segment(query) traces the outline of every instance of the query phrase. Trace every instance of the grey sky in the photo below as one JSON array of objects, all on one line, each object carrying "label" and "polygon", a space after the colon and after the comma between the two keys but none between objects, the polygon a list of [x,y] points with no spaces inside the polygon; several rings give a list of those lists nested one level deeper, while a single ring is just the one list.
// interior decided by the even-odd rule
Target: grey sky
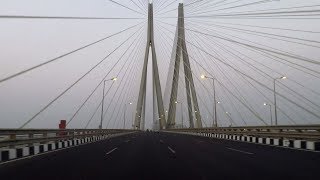
[{"label": "grey sky", "polygon": [[[1,79],[24,69],[35,65],[116,32],[144,21],[146,19],[132,20],[38,20],[0,19],[0,75]],[[136,28],[66,57],[58,61],[6,82],[0,84],[0,128],[15,128],[20,126],[71,84],[79,77],[98,62],[129,36],[139,28]],[[84,0],[0,0],[0,15],[7,15],[83,16],[96,17],[143,17],[143,16],[104,0],[96,0],[92,1]],[[212,42],[220,43],[230,50],[234,49],[264,64],[275,71],[281,72],[288,77],[288,81],[282,82],[316,104],[320,106],[320,97],[289,80],[293,80],[316,92],[320,92],[320,83],[319,79],[262,56],[246,49],[225,41],[187,32],[187,41],[195,43],[202,41],[207,43],[205,49],[211,53],[219,56],[227,62],[232,63],[242,71],[247,73],[272,89],[272,81],[259,75],[236,58],[228,54]],[[49,108],[38,116],[28,127],[36,128],[43,127],[47,128],[56,127],[60,119],[69,119],[105,74],[131,43],[128,42],[100,66]],[[269,101],[263,97],[255,90],[234,71],[220,63],[205,64],[204,56],[208,62],[210,57],[189,44],[188,49],[191,57],[194,74],[199,76],[203,73],[215,75],[229,89],[240,97],[236,90],[218,69],[218,64],[227,75],[236,84],[244,98],[263,119],[267,121],[269,117],[268,110],[262,104]],[[177,10],[168,13],[156,15],[155,26],[156,47],[162,87],[165,92],[166,76],[168,71],[171,52],[174,35],[162,27],[165,27],[175,33],[175,27],[161,23],[160,21],[175,25]],[[320,26],[317,20],[231,19],[186,19],[186,28],[197,29],[212,34],[213,30],[204,30],[203,27],[211,28],[214,26],[198,25],[200,21],[207,23],[233,23],[307,30],[320,32]],[[294,44],[214,27],[215,33],[232,38],[237,37],[257,42],[264,45],[290,52],[313,59],[319,60],[319,48]],[[256,125],[261,123],[238,101],[230,96],[222,86],[218,84],[217,89],[218,99],[222,102],[223,107],[218,108],[220,124],[228,126],[230,121],[223,111],[230,111],[234,120],[237,124],[242,125],[241,114],[248,124]],[[106,97],[107,105],[113,96],[120,97],[118,102],[113,102],[106,116],[104,126],[109,121],[109,128],[121,128],[123,109],[122,96],[114,93],[117,87],[126,78],[124,70],[120,72],[119,79],[111,89],[110,94]],[[318,0],[282,0],[254,6],[250,6],[226,11],[207,13],[212,14],[248,11],[310,5],[317,5]],[[124,102],[134,102],[133,107],[128,107],[127,114],[128,118],[133,114],[140,81],[141,69],[144,51],[139,51],[136,62],[139,68],[133,68],[132,74],[136,74],[124,98]],[[319,123],[319,119],[302,110],[279,97],[279,107],[286,113],[291,116],[296,123]],[[83,128],[101,99],[102,88],[101,86],[69,126],[77,128]],[[209,95],[197,80],[195,80],[199,98],[203,100],[200,104],[204,124],[211,125],[212,103],[212,95]],[[320,40],[320,33],[305,33],[254,28],[247,29],[312,40]],[[147,116],[146,127],[152,127],[152,98],[150,89],[151,85],[149,80],[147,104]],[[279,88],[279,93],[285,94],[304,107],[320,115],[320,109],[315,106],[310,107],[284,90]],[[115,76],[123,64],[127,67],[125,59],[132,59],[126,54],[124,58],[110,73],[109,78]],[[100,109],[90,124],[89,128],[98,128]],[[262,70],[273,77],[280,76],[271,70],[256,64]],[[255,84],[257,88],[272,100],[272,93]],[[283,124],[291,123],[283,114],[279,112],[279,117]],[[136,10],[142,11],[127,0],[120,2]],[[320,70],[319,66],[313,66],[293,60],[316,71]],[[191,12],[194,7],[189,6],[184,9],[187,17]],[[178,1],[162,12],[177,8]],[[207,66],[203,69],[195,63],[192,58]],[[141,49],[145,48],[145,37],[141,36]],[[210,82],[204,81],[205,88],[211,89]],[[251,0],[242,0],[239,4],[257,1]],[[180,99],[185,99],[184,89],[180,94]],[[110,117],[114,111],[121,115]],[[187,0],[186,5],[194,0]],[[181,118],[178,110],[177,119]],[[239,26],[228,26],[231,27],[244,28]],[[174,18],[159,18],[164,16]],[[145,25],[142,30],[146,32]],[[120,86],[119,91],[124,88]],[[159,0],[155,3],[163,2]],[[319,43],[310,43],[315,45]]]}]

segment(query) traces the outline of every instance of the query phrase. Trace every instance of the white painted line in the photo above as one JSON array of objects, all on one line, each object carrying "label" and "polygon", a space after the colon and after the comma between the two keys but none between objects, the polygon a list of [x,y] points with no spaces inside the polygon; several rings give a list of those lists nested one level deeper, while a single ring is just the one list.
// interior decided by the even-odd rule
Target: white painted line
[{"label": "white painted line", "polygon": [[108,155],[112,153],[114,151],[118,149],[119,148],[115,148],[106,153],[106,155]]},{"label": "white painted line", "polygon": [[233,151],[235,151],[246,154],[250,154],[251,155],[255,153],[253,153],[244,151],[236,149],[230,148],[226,148]]},{"label": "white painted line", "polygon": [[174,154],[177,153],[169,146],[168,145],[168,149]]}]

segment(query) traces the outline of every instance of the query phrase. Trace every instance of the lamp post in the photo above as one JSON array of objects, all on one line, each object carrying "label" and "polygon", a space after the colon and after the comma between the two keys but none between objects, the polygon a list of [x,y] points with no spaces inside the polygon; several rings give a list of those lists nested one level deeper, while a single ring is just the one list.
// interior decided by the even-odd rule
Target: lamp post
[{"label": "lamp post", "polygon": [[[222,103],[219,101],[217,101],[215,105],[216,106],[217,106]],[[219,127],[217,125],[214,127]]]},{"label": "lamp post", "polygon": [[265,106],[269,106],[270,114],[271,121],[270,124],[272,127],[273,123],[272,113],[272,109],[271,104],[266,103],[262,104]]},{"label": "lamp post", "polygon": [[232,121],[233,121],[231,117],[231,113],[229,112],[225,112],[229,118],[230,120],[230,127],[232,127]]},{"label": "lamp post", "polygon": [[124,116],[123,129],[125,129],[126,120],[126,116],[127,104],[130,105],[133,103],[131,102],[127,103],[126,103],[124,107]]},{"label": "lamp post", "polygon": [[213,85],[214,101],[214,120],[213,125],[214,127],[218,127],[217,118],[217,104],[216,97],[215,82],[215,78],[206,76],[205,75],[201,75],[201,78],[204,79],[212,79],[213,83],[212,85]]},{"label": "lamp post", "polygon": [[184,122],[183,114],[182,103],[178,101],[175,101],[176,104],[180,104],[181,110],[181,123],[183,129],[183,120]]},{"label": "lamp post", "polygon": [[103,90],[102,99],[102,103],[101,118],[99,128],[100,129],[102,129],[102,125],[104,113],[104,104],[105,90],[105,85],[106,81],[116,81],[117,79],[117,77],[116,77],[106,80],[103,81]]},{"label": "lamp post", "polygon": [[276,93],[276,81],[279,80],[283,80],[287,78],[286,76],[281,76],[281,77],[273,79],[274,81],[273,80],[274,84],[274,104],[275,108],[274,106],[275,116],[275,124],[277,127],[278,123],[277,112],[277,108]]}]

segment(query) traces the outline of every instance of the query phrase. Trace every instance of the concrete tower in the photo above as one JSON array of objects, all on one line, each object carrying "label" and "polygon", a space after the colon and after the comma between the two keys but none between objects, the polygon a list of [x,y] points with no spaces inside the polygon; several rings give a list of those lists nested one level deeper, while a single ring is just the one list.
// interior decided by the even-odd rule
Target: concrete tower
[{"label": "concrete tower", "polygon": [[[169,108],[167,126],[167,128],[173,128],[175,125],[176,108],[177,104],[176,103],[177,99],[178,83],[179,78],[180,62],[182,61],[183,67],[184,65],[185,83],[186,93],[187,99],[190,128],[201,128],[202,124],[200,112],[195,88],[189,59],[188,53],[185,41],[184,17],[183,3],[180,3],[178,10],[178,22],[176,34],[176,41],[174,45],[173,44],[173,49],[176,50],[175,55],[174,69],[171,90]],[[194,122],[194,116],[195,118],[195,125]]]},{"label": "concrete tower", "polygon": [[151,47],[152,55],[152,66],[153,92],[155,97],[153,99],[157,101],[156,105],[158,114],[159,126],[160,130],[166,127],[166,122],[164,109],[161,89],[159,76],[158,69],[156,54],[154,40],[153,14],[153,4],[149,2],[148,7],[148,21],[147,40],[143,69],[141,78],[141,82],[136,110],[134,126],[135,126],[135,129],[144,129],[145,113],[146,90],[147,78],[147,71],[149,52],[149,51]]}]

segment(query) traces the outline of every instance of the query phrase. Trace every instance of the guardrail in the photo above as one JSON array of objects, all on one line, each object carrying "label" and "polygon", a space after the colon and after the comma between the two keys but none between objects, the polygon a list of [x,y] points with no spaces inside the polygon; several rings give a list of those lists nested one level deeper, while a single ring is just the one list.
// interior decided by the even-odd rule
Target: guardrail
[{"label": "guardrail", "polygon": [[87,137],[99,136],[106,135],[122,133],[133,132],[136,130],[109,129],[67,129],[63,130],[55,129],[0,129],[0,148],[6,147],[10,147],[10,148],[21,145],[32,145],[35,143],[45,143],[53,141],[59,141],[71,139],[79,139]]},{"label": "guardrail", "polygon": [[211,138],[225,139],[229,140],[240,141],[251,143],[256,143],[260,144],[278,146],[290,148],[300,149],[314,151],[320,151],[320,125],[295,125],[293,126],[260,126],[238,127],[224,127],[210,128],[188,129],[170,129],[165,131],[167,132],[185,134],[190,135],[203,136]]},{"label": "guardrail", "polygon": [[219,127],[215,128],[183,129],[170,129],[166,131],[169,131],[197,133],[212,133],[216,134],[239,135],[243,135],[259,137],[279,138],[283,138],[297,140],[308,140],[319,141],[320,139],[320,125],[296,125],[292,126],[252,126],[244,127],[246,126],[240,127]]}]

